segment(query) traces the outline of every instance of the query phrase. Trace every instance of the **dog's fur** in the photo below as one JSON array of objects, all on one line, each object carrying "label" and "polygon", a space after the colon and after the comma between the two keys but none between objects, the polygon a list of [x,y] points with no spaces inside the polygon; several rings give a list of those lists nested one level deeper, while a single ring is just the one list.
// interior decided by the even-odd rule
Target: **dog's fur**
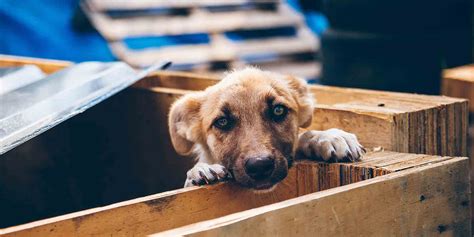
[{"label": "dog's fur", "polygon": [[[364,152],[355,135],[336,129],[332,129],[324,131],[307,131],[299,136],[299,128],[308,127],[312,121],[314,102],[305,80],[264,71],[254,68],[247,68],[227,74],[223,80],[201,92],[192,93],[182,97],[172,105],[169,117],[169,128],[173,145],[178,153],[184,155],[197,154],[198,163],[188,172],[185,187],[189,186],[212,183],[223,180],[231,175],[240,185],[256,189],[268,189],[286,177],[289,168],[295,156],[337,161],[345,159],[352,161],[360,159]],[[268,178],[256,180],[247,175],[244,167],[246,161],[252,157],[270,157],[274,162],[274,168]],[[286,111],[286,116],[275,118],[275,113],[279,114]],[[223,130],[221,124],[227,124]]]}]

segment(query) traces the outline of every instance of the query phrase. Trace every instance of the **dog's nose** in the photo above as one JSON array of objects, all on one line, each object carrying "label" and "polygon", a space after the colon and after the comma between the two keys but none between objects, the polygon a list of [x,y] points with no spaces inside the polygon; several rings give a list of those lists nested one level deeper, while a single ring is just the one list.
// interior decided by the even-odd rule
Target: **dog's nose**
[{"label": "dog's nose", "polygon": [[266,157],[260,157],[248,158],[245,163],[245,170],[248,175],[252,178],[257,180],[266,178],[271,175],[274,169],[274,160],[272,157],[268,156]]}]

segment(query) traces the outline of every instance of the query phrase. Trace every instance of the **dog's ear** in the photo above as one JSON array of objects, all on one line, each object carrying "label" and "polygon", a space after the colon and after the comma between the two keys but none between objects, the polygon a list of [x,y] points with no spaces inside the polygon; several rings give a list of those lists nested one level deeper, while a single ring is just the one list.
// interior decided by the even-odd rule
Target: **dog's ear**
[{"label": "dog's ear", "polygon": [[285,78],[293,92],[292,93],[298,104],[299,109],[298,114],[298,118],[299,126],[303,128],[309,127],[312,121],[315,101],[313,96],[310,92],[309,87],[307,83],[304,79],[296,77],[290,76],[285,76]]},{"label": "dog's ear", "polygon": [[192,94],[187,94],[175,102],[171,107],[168,120],[169,130],[173,146],[178,153],[182,155],[188,155],[192,152],[194,144],[197,142],[201,133],[200,128],[201,120],[200,113],[199,113],[202,101],[202,97],[201,93],[194,93]]}]

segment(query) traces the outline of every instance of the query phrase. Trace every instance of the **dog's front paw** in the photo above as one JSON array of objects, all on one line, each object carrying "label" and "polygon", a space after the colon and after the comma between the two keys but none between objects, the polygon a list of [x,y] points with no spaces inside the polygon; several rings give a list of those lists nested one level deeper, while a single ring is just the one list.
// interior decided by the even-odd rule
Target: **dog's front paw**
[{"label": "dog's front paw", "polygon": [[325,161],[339,161],[346,160],[351,162],[360,160],[365,151],[364,147],[359,143],[355,135],[338,129],[330,129],[325,131],[307,131],[299,136],[298,146],[297,150],[298,154],[303,154],[306,158],[321,159]]},{"label": "dog's front paw", "polygon": [[217,164],[212,164],[212,165],[204,163],[197,163],[194,167],[187,172],[187,178],[185,183],[185,187],[196,186],[216,183],[227,179],[231,176],[224,166]]}]

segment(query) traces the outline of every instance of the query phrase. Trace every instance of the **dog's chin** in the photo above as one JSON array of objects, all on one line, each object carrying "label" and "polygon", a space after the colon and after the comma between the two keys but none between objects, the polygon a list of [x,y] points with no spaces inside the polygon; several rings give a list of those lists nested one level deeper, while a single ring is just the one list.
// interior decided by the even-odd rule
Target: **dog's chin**
[{"label": "dog's chin", "polygon": [[279,182],[272,182],[272,180],[269,180],[251,181],[250,180],[246,182],[238,182],[239,185],[243,187],[247,188],[257,193],[264,193],[273,191],[276,186]]},{"label": "dog's chin", "polygon": [[254,193],[261,194],[272,192],[276,187],[278,183],[265,183],[267,184],[263,184],[252,187]]}]

